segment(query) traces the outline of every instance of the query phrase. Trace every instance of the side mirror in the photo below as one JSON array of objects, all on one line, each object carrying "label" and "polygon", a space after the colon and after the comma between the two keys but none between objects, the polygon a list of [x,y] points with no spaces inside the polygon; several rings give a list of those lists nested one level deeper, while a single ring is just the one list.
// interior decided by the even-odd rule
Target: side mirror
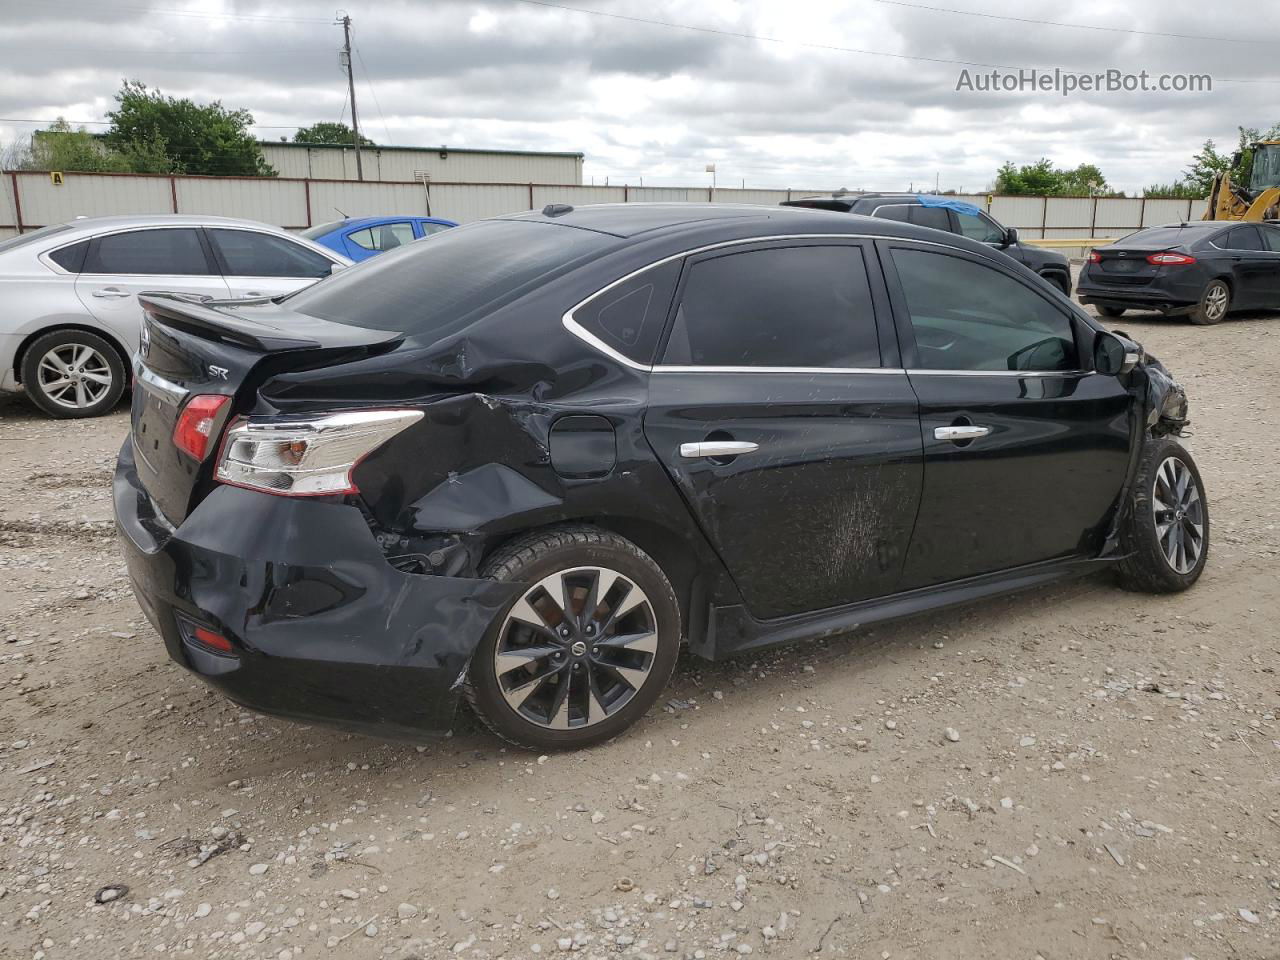
[{"label": "side mirror", "polygon": [[1007,247],[1018,244],[1019,237],[1017,229],[1012,227],[1007,227],[1004,232],[1002,246]]},{"label": "side mirror", "polygon": [[1115,376],[1120,376],[1131,372],[1143,358],[1142,348],[1134,342],[1114,333],[1103,331],[1096,335],[1094,343],[1094,368],[1099,374]]}]

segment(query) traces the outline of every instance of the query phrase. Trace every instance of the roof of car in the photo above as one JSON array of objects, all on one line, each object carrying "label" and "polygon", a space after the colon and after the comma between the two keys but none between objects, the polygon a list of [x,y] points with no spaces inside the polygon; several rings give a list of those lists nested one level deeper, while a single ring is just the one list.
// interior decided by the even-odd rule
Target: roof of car
[{"label": "roof of car", "polygon": [[453,223],[453,221],[444,218],[418,214],[406,214],[402,215],[394,215],[363,217],[352,217],[334,221],[332,225],[334,230],[366,227],[380,225],[386,223],[420,219],[443,223]]},{"label": "roof of car", "polygon": [[109,230],[134,227],[159,226],[228,226],[249,227],[279,232],[282,228],[261,222],[244,219],[204,215],[182,214],[147,214],[143,215],[119,215],[92,217],[78,217],[64,224],[71,229],[60,232],[59,243],[78,235],[90,235]]},{"label": "roof of car", "polygon": [[[550,205],[542,210],[510,215],[499,219],[539,221],[592,230],[624,238],[659,232],[669,234],[702,229],[718,223],[728,227],[758,223],[762,235],[796,232],[847,233],[851,228],[848,214],[810,208],[738,204],[682,203],[620,203],[583,206]],[[908,227],[912,231],[920,229],[890,221],[862,218],[865,222],[858,226],[870,233],[886,235],[904,233],[896,227]]]}]

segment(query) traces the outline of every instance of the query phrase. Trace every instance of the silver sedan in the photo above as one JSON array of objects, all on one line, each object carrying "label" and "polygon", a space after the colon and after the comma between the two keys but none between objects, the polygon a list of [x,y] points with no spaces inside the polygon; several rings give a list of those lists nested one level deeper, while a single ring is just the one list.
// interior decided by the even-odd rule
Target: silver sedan
[{"label": "silver sedan", "polygon": [[269,225],[228,218],[150,215],[144,216],[85,218],[0,240],[0,391],[24,391],[37,406],[55,418],[95,417],[113,408],[129,382],[129,359],[137,349],[143,314],[135,296],[142,291],[184,292],[217,299],[269,297],[289,293],[311,284],[351,262],[332,250]]}]

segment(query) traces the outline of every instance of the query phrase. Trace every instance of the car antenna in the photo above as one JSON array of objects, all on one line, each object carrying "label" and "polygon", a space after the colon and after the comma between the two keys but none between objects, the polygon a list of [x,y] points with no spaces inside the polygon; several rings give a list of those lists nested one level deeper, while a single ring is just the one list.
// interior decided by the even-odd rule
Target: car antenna
[{"label": "car antenna", "polygon": [[349,219],[349,216],[344,212],[335,206],[332,208],[341,215],[342,219]]},{"label": "car antenna", "polygon": [[542,211],[543,215],[549,217],[555,217],[564,215],[573,211],[574,207],[572,205],[561,203],[553,203],[545,205]]}]

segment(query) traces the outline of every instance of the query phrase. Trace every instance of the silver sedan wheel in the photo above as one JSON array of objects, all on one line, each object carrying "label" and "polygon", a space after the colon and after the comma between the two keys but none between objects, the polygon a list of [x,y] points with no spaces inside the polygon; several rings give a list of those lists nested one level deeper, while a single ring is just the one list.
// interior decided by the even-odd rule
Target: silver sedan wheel
[{"label": "silver sedan wheel", "polygon": [[1204,535],[1205,513],[1203,500],[1194,474],[1183,461],[1175,457],[1169,457],[1162,462],[1156,473],[1152,494],[1152,508],[1158,542],[1166,561],[1173,570],[1182,575],[1190,573],[1198,564],[1204,549]]},{"label": "silver sedan wheel", "polygon": [[579,729],[595,725],[623,708],[649,679],[658,649],[658,627],[653,605],[642,589],[627,576],[605,567],[585,566],[564,570],[542,579],[517,600],[502,624],[494,655],[494,672],[506,703],[522,718],[549,730]]},{"label": "silver sedan wheel", "polygon": [[1205,299],[1205,314],[1209,320],[1218,321],[1225,317],[1229,302],[1229,294],[1227,288],[1219,282],[1211,288]]},{"label": "silver sedan wheel", "polygon": [[37,368],[39,389],[55,404],[71,409],[82,409],[93,406],[109,393],[113,386],[113,375],[107,360],[98,350],[84,344],[68,343],[54,347],[41,358]]}]

